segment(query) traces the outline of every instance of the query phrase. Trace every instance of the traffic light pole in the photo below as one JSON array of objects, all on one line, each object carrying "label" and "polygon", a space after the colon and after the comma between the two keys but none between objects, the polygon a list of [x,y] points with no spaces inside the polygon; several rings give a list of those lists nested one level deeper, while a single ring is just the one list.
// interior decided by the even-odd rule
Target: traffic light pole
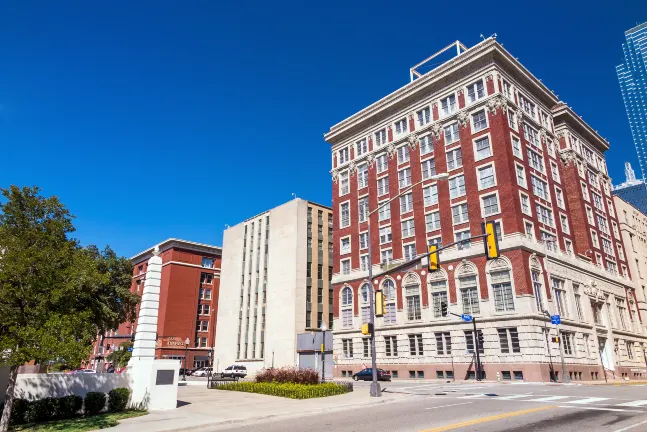
[{"label": "traffic light pole", "polygon": [[[375,335],[375,307],[374,303],[375,293],[373,288],[372,263],[372,243],[369,236],[368,247],[368,261],[369,259],[368,272],[369,296],[370,312],[369,321],[371,329],[370,335],[371,355],[372,380],[370,388],[370,397],[381,397],[381,391],[377,376],[376,354]],[[368,231],[370,234],[370,214],[367,219],[368,225]]]},{"label": "traffic light pole", "polygon": [[472,317],[473,328],[474,334],[474,344],[476,356],[476,379],[477,381],[481,381],[481,377],[482,375],[481,371],[481,367],[479,351],[479,341],[476,324],[476,318]]}]

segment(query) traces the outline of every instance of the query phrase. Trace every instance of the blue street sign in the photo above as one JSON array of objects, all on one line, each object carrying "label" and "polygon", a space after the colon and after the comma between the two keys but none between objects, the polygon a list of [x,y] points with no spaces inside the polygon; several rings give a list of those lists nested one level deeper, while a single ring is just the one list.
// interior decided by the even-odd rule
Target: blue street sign
[{"label": "blue street sign", "polygon": [[561,324],[561,319],[560,315],[552,315],[551,318],[551,323],[557,325]]},{"label": "blue street sign", "polygon": [[133,347],[129,347],[128,350],[129,352],[133,352]]},{"label": "blue street sign", "polygon": [[471,322],[473,318],[471,315],[466,314],[462,314],[461,317],[463,321],[467,322]]}]

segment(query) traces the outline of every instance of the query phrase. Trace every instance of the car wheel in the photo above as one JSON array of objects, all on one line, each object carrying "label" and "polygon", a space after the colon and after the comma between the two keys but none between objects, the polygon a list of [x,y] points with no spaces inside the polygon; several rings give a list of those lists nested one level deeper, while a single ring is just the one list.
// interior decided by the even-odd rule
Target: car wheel
[{"label": "car wheel", "polygon": [[354,381],[358,381],[359,379],[360,378],[356,375],[353,376]]}]

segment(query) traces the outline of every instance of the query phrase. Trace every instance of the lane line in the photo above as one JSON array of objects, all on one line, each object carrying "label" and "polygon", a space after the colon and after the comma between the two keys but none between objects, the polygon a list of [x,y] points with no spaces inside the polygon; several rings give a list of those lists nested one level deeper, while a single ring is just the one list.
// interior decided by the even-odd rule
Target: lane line
[{"label": "lane line", "polygon": [[611,398],[592,397],[591,398],[587,398],[573,401],[570,401],[569,404],[586,404],[601,401],[610,399]]},{"label": "lane line", "polygon": [[588,407],[578,406],[576,407],[567,405],[558,406],[561,408],[570,408],[574,409],[593,410],[609,411],[620,412],[635,412],[640,413],[644,411],[640,411],[634,410],[615,408],[593,407]]},{"label": "lane line", "polygon": [[523,401],[526,402],[547,402],[569,398],[571,396],[548,396],[550,397],[545,397],[534,399],[530,399]]},{"label": "lane line", "polygon": [[633,425],[631,425],[621,429],[619,429],[613,432],[623,432],[632,429],[636,427],[647,423],[647,420],[640,422]]},{"label": "lane line", "polygon": [[647,400],[637,400],[633,401],[619,404],[617,406],[635,407],[639,407],[643,405],[647,405]]},{"label": "lane line", "polygon": [[497,420],[519,416],[533,413],[557,408],[557,406],[546,406],[542,407],[529,409],[505,413],[503,414],[486,417],[464,422],[427,429],[420,431],[421,432],[442,432],[478,424],[489,422]]},{"label": "lane line", "polygon": [[516,395],[511,395],[499,397],[492,398],[494,399],[497,400],[508,400],[526,397],[531,397],[534,395],[530,394],[520,394]]},{"label": "lane line", "polygon": [[460,403],[445,405],[432,407],[424,408],[427,410],[437,409],[442,408],[456,406],[470,404],[474,402],[463,402],[465,403]]},{"label": "lane line", "polygon": [[475,398],[488,397],[484,394],[475,394],[477,395],[461,396],[457,398],[459,399],[473,399]]}]

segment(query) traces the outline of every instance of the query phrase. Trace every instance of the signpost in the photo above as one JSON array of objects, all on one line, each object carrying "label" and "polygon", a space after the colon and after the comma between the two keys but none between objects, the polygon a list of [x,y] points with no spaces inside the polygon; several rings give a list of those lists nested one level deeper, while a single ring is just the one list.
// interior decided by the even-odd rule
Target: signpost
[{"label": "signpost", "polygon": [[463,321],[468,322],[472,322],[473,318],[471,315],[465,314],[463,314],[460,316]]},{"label": "signpost", "polygon": [[561,324],[561,319],[560,315],[552,315],[551,318],[551,324],[557,325]]}]

